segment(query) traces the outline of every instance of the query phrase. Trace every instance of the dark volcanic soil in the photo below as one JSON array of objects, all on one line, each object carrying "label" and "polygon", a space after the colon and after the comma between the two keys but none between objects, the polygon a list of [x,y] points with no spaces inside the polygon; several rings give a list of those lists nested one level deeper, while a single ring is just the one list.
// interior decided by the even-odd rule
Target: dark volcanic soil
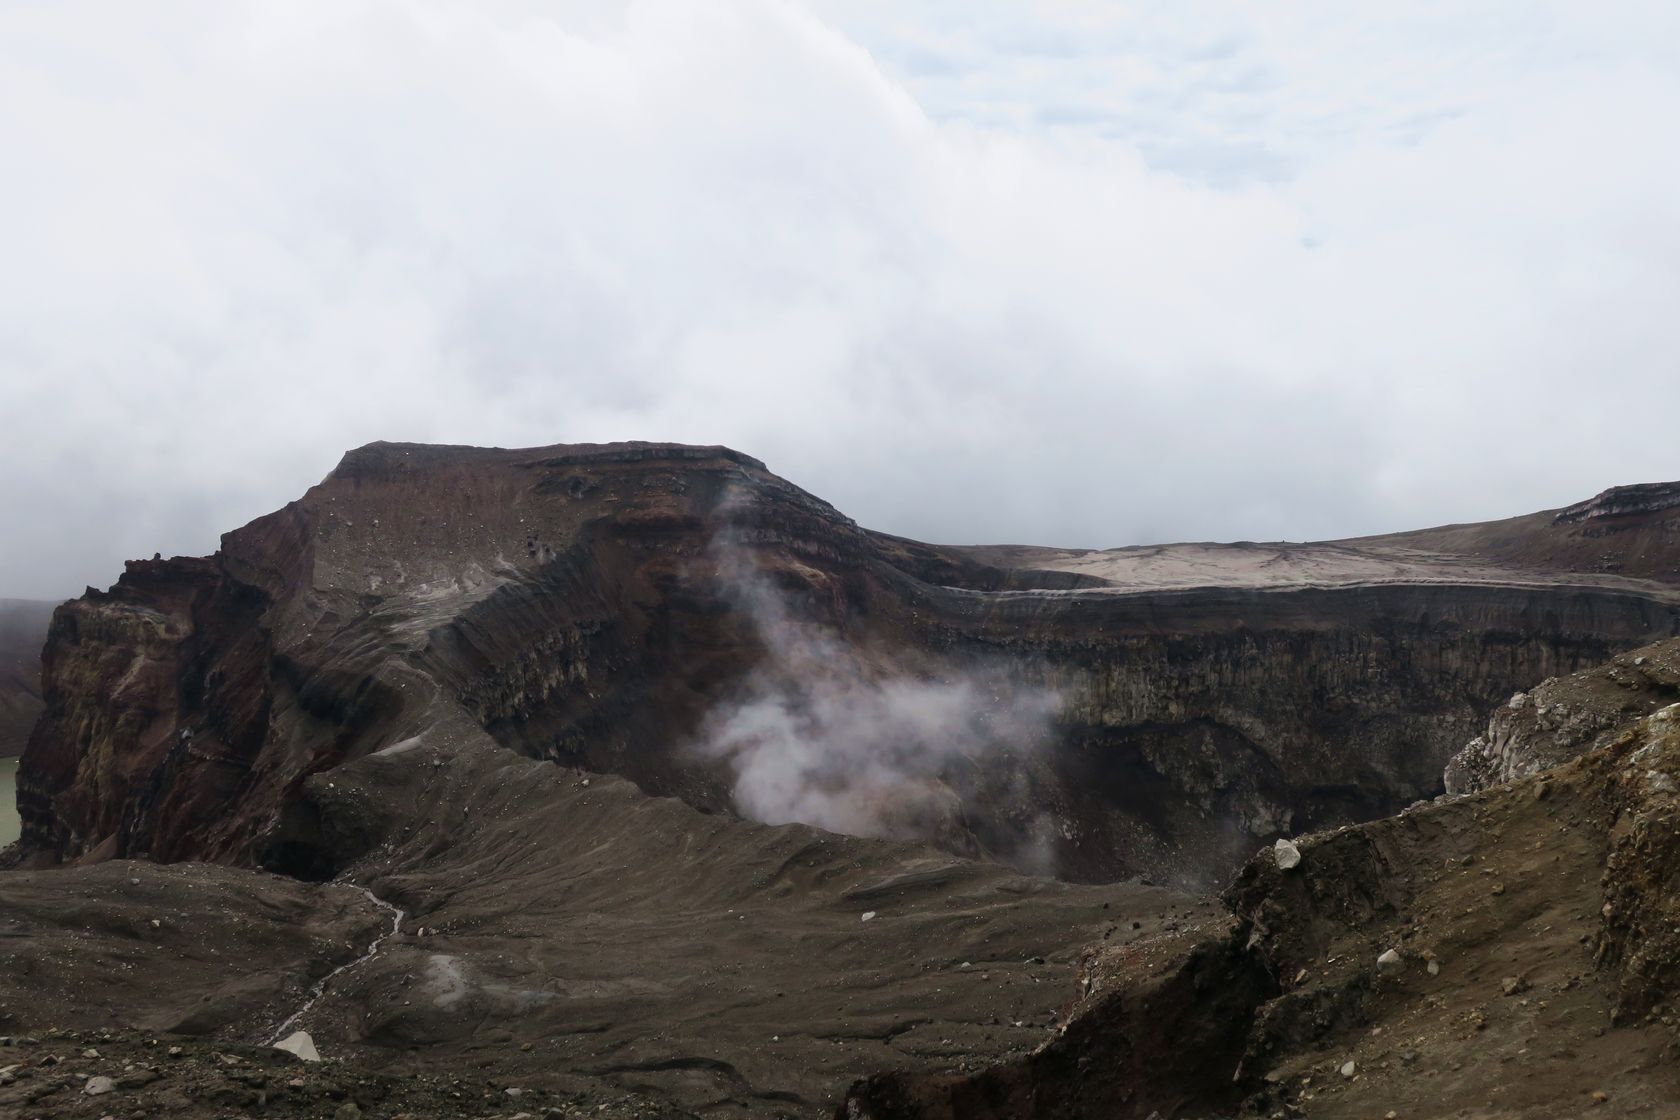
[{"label": "dark volcanic soil", "polygon": [[[544,1093],[543,1101],[649,1098],[704,1115],[823,1116],[851,1080],[883,1067],[956,1072],[1027,1052],[1045,1040],[1077,993],[1076,960],[1089,945],[1124,943],[1210,917],[1214,904],[1141,885],[1082,887],[1035,879],[919,846],[850,839],[795,826],[766,828],[645,796],[628,783],[521,759],[497,748],[410,746],[371,757],[312,783],[326,832],[338,837],[373,830],[389,838],[347,873],[408,913],[374,957],[341,973],[301,1023],[336,1069],[419,1075],[442,1069]],[[306,998],[306,979],[356,958],[390,919],[348,884],[311,885],[233,869],[112,862],[84,869],[0,875],[0,908],[12,925],[0,931],[0,1031],[39,1036],[48,1026],[166,1030],[247,1046],[263,1043]],[[469,1114],[519,1111],[473,1097],[460,1106]],[[431,1107],[402,1096],[377,1115]],[[195,1115],[219,1115],[214,1097],[201,1097]]]},{"label": "dark volcanic soil", "polygon": [[[693,1114],[632,1094],[568,1094],[510,1084],[478,1065],[457,1071],[394,1074],[340,1062],[310,1065],[269,1047],[210,1042],[121,1029],[85,1030],[50,1028],[41,1033],[0,1038],[0,1116],[85,1120],[182,1116],[314,1118],[409,1117],[415,1120],[468,1116],[564,1120],[691,1120]],[[111,1088],[91,1095],[87,1089],[94,1078],[109,1078]]]}]

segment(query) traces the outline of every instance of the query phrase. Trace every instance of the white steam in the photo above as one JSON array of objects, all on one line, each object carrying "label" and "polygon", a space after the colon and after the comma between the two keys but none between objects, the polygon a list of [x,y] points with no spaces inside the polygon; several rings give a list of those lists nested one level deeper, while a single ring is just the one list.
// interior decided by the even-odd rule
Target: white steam
[{"label": "white steam", "polygon": [[982,789],[1023,788],[1018,771],[1050,739],[1060,697],[1010,680],[1000,671],[944,668],[939,675],[921,675],[848,642],[834,627],[796,616],[768,578],[732,547],[721,552],[719,572],[728,599],[749,618],[767,653],[734,700],[714,710],[701,726],[697,748],[706,757],[726,760],[734,776],[733,795],[740,814],[772,825],[796,822],[857,836],[936,840],[961,849],[977,849],[964,819],[965,801]]}]

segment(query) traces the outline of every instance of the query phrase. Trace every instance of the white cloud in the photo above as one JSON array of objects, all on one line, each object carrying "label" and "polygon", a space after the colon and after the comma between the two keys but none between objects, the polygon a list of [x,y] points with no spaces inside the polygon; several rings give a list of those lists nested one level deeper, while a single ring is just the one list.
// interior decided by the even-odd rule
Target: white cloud
[{"label": "white cloud", "polygon": [[64,594],[113,579],[122,556],[212,549],[216,533],[294,497],[349,447],[378,437],[514,445],[627,438],[730,442],[872,526],[931,539],[1115,544],[1168,538],[1321,537],[1499,515],[1567,502],[1613,483],[1680,475],[1662,420],[1680,405],[1678,149],[1666,140],[1680,111],[1674,8],[1664,5],[1371,5],[1035,6],[967,4],[575,3],[343,1],[329,4],[11,5],[0,11],[0,244],[0,460],[0,594]]}]

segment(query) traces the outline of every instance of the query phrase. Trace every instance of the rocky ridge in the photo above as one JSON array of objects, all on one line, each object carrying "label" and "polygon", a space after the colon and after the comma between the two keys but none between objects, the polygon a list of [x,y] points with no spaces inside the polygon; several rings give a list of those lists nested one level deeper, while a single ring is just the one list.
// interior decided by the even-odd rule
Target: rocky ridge
[{"label": "rocky ridge", "polygon": [[1588,500],[1566,508],[1554,515],[1553,523],[1557,525],[1572,525],[1596,519],[1610,519],[1637,515],[1660,514],[1667,511],[1680,509],[1680,483],[1670,482],[1615,487]]},{"label": "rocky ridge", "polygon": [[1214,586],[1133,585],[1036,561],[998,567],[996,551],[943,548],[870,533],[746,456],[725,449],[629,444],[512,451],[377,444],[353,452],[304,498],[225,537],[215,557],[132,563],[116,586],[65,605],[54,618],[44,661],[46,707],[19,773],[24,861],[129,856],[208,859],[326,877],[343,861],[318,846],[299,792],[304,779],[436,726],[476,731],[517,752],[622,776],[711,812],[741,808],[728,762],[690,749],[711,714],[749,690],[770,658],[762,625],[740,607],[737,571],[769,590],[804,632],[822,632],[855,658],[853,685],[875,690],[903,682],[976,682],[1000,717],[1036,696],[1057,698],[1047,746],[1005,745],[994,766],[940,765],[913,776],[929,792],[896,834],[932,837],[963,854],[989,853],[1088,881],[1140,874],[1198,889],[1219,882],[1254,844],[1282,834],[1381,815],[1439,790],[1441,768],[1500,698],[1680,629],[1680,593],[1672,583],[1582,571],[1557,558],[1570,533],[1541,518],[1549,563],[1458,581],[1445,544],[1425,576],[1373,580],[1365,567],[1387,547],[1367,543],[1361,564],[1315,565],[1313,579]]}]

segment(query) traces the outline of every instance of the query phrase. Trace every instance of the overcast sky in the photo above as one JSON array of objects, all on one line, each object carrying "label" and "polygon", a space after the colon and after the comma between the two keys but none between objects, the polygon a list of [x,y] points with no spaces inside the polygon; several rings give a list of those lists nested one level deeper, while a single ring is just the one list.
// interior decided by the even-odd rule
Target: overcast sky
[{"label": "overcast sky", "polygon": [[0,20],[0,595],[58,597],[114,581],[125,556],[210,552],[219,533],[294,499],[352,447],[378,438],[517,446],[635,438],[728,443],[874,527],[935,541],[1113,545],[1177,539],[1312,539],[1499,516],[1569,503],[1613,484],[1680,476],[1680,4],[1624,2],[1016,3],[886,0],[589,3],[524,0],[135,3],[10,2]]}]

